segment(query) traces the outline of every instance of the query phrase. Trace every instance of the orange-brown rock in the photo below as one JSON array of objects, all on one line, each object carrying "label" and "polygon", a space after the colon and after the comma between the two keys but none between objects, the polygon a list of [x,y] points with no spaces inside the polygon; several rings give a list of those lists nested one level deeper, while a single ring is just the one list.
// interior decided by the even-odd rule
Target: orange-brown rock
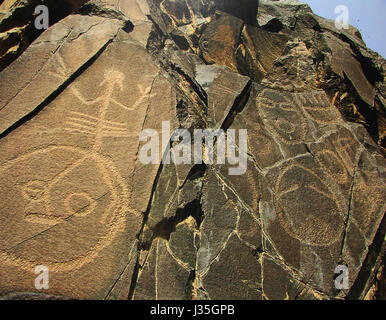
[{"label": "orange-brown rock", "polygon": [[[4,69],[0,73],[0,299],[243,299],[247,300],[280,299],[383,299],[385,290],[385,235],[386,161],[383,153],[385,130],[385,60],[367,48],[356,29],[337,31],[332,22],[314,15],[308,6],[294,0],[233,2],[229,0],[91,0],[86,3],[65,1],[68,11],[61,15],[51,8],[58,21],[36,38],[26,36],[33,28],[32,1],[2,3],[0,53]],[[236,139],[237,145],[228,145],[228,156],[233,151],[246,158],[241,175],[230,175],[235,162],[217,163],[206,157],[202,163],[142,163],[140,155],[146,142],[139,138],[145,129],[152,129],[152,137],[166,138],[155,151],[159,158],[178,157],[182,146],[193,147],[194,141],[183,142],[167,134],[162,122],[169,122],[170,130],[221,129],[231,138],[232,131],[247,130],[246,140]],[[47,267],[49,288],[42,290],[35,286],[38,266]],[[336,286],[336,268],[348,268],[348,288]],[[213,148],[215,157],[222,153],[220,148]],[[215,147],[219,146],[221,139],[217,136]]]}]

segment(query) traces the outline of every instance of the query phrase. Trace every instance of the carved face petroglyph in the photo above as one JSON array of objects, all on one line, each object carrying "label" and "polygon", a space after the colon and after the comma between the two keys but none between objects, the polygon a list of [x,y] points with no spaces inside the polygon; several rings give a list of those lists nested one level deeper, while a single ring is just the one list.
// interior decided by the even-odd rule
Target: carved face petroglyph
[{"label": "carved face petroglyph", "polygon": [[[63,272],[76,270],[95,260],[99,254],[115,240],[116,236],[131,224],[131,228],[140,227],[141,215],[129,206],[129,192],[127,183],[122,177],[108,143],[112,139],[137,140],[137,134],[129,131],[127,118],[137,111],[144,102],[151,97],[150,87],[138,85],[139,95],[137,99],[128,105],[122,103],[120,93],[124,88],[125,74],[115,69],[107,69],[104,73],[91,97],[84,93],[83,87],[71,86],[67,91],[77,103],[63,112],[64,120],[57,129],[65,136],[72,135],[68,142],[65,137],[59,144],[43,144],[3,164],[0,169],[0,191],[7,202],[5,207],[0,208],[2,217],[0,232],[0,260],[8,264],[32,271],[37,264],[42,264],[48,267],[50,271]],[[123,117],[111,117],[112,113]],[[18,228],[19,224],[27,227]],[[87,140],[88,146],[82,143]],[[9,237],[3,235],[13,234]]]},{"label": "carved face petroglyph", "polygon": [[285,168],[278,179],[276,186],[276,206],[280,222],[289,235],[306,244],[321,246],[327,246],[337,241],[341,236],[343,231],[344,225],[342,210],[338,201],[328,187],[316,173],[300,164],[292,164]]},{"label": "carved face petroglyph", "polygon": [[[76,110],[69,111],[63,124],[63,131],[79,135],[87,135],[92,138],[93,143],[86,149],[69,145],[55,145],[39,147],[3,164],[0,170],[0,183],[4,197],[9,199],[7,207],[2,209],[2,216],[4,216],[2,233],[13,233],[13,237],[2,243],[0,249],[0,258],[6,262],[27,269],[33,269],[37,262],[46,265],[52,271],[66,271],[76,269],[94,260],[99,253],[114,240],[117,233],[124,230],[128,215],[139,215],[128,207],[129,194],[126,183],[121,176],[112,159],[102,153],[106,137],[115,137],[121,139],[131,138],[126,123],[108,119],[107,114],[112,107],[119,108],[124,112],[134,111],[147,95],[148,89],[136,104],[128,107],[113,98],[114,91],[123,90],[124,74],[116,70],[108,69],[100,83],[100,96],[87,101],[79,90],[73,88],[69,90],[76,99],[80,100],[81,104]],[[26,229],[11,228],[19,224],[21,219],[25,221],[22,225],[30,225]],[[87,114],[86,106],[97,111],[95,115]]]},{"label": "carved face petroglyph", "polygon": [[[29,246],[18,243],[12,244],[10,250],[0,254],[5,260],[12,261],[24,266],[33,267],[35,259],[40,259],[53,270],[58,271],[77,268],[92,260],[95,255],[111,242],[116,233],[123,230],[128,208],[128,192],[122,178],[117,171],[111,161],[96,153],[74,147],[64,146],[50,146],[28,153],[7,163],[0,172],[0,183],[8,188],[3,190],[14,203],[22,199],[24,206],[14,205],[13,211],[6,210],[3,232],[8,231],[7,222],[11,225],[18,219],[25,219],[33,230],[43,230],[37,240],[28,241],[34,249],[32,254],[29,250]],[[88,228],[92,222],[95,234],[87,235],[88,247],[80,245],[78,249],[74,251],[73,246]],[[22,238],[29,230],[17,230],[14,239]],[[60,240],[56,235],[65,231],[68,242]],[[43,250],[48,243],[50,250]],[[10,180],[7,175],[12,175],[14,179]],[[48,159],[41,166],[42,159]],[[37,257],[41,251],[41,257]]]},{"label": "carved face petroglyph", "polygon": [[[79,155],[79,159],[67,166],[64,170],[59,172],[52,178],[41,176],[37,179],[30,180],[25,184],[21,186],[21,191],[22,195],[27,202],[25,209],[25,215],[27,219],[31,219],[36,222],[40,219],[42,224],[54,224],[61,221],[71,215],[75,215],[83,217],[92,213],[96,207],[96,198],[99,196],[95,189],[83,183],[82,176],[89,178],[91,174],[96,183],[108,185],[108,177],[103,175],[103,161],[94,155],[85,155],[83,152],[71,147],[62,147],[63,152],[75,153]],[[49,150],[50,151],[43,150],[31,153],[30,158],[38,157],[43,154],[48,157],[51,152],[58,152],[62,149],[58,148]],[[40,180],[45,178],[47,180]]]},{"label": "carved face petroglyph", "polygon": [[292,94],[288,93],[279,93],[276,91],[267,89],[263,91],[257,103],[257,106],[260,114],[267,129],[282,142],[289,144],[295,144],[303,142],[307,133],[307,128],[305,118],[297,106]]}]

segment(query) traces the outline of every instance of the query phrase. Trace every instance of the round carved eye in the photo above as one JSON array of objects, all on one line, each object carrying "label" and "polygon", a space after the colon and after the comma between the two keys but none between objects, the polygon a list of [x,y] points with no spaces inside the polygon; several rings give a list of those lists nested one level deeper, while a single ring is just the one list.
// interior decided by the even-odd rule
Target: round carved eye
[{"label": "round carved eye", "polygon": [[86,193],[76,193],[68,196],[66,200],[66,206],[69,211],[70,212],[79,216],[85,216],[92,212],[94,210],[95,206],[95,201]]},{"label": "round carved eye", "polygon": [[296,128],[294,124],[286,120],[282,119],[279,121],[278,121],[277,125],[279,129],[287,133],[291,133],[295,132]]}]

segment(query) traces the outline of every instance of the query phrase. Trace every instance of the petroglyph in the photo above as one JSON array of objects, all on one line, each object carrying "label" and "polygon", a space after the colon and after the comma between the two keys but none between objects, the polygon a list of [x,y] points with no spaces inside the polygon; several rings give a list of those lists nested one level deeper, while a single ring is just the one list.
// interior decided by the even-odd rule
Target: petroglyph
[{"label": "petroglyph", "polygon": [[[330,101],[326,94],[322,91],[316,91],[301,93],[296,93],[286,92],[270,89],[265,89],[258,95],[257,104],[257,108],[264,124],[267,130],[279,141],[289,146],[303,144],[308,141],[312,140],[312,133],[320,126],[325,127],[342,123],[342,119]],[[302,151],[298,149],[293,156]],[[346,144],[342,139],[341,143]],[[347,147],[341,147],[342,150]]]},{"label": "petroglyph", "polygon": [[[278,217],[280,222],[288,234],[306,244],[320,246],[327,246],[337,241],[342,234],[344,225],[342,208],[333,193],[328,186],[314,171],[299,164],[289,164],[282,172],[278,178],[275,189],[276,195],[276,208],[278,213]],[[302,198],[302,201],[297,200]]]},{"label": "petroglyph", "polygon": [[[374,184],[374,181],[378,181],[380,179],[380,175],[370,156],[364,152],[360,156],[358,163],[358,167],[355,173],[352,191],[353,195],[352,194],[351,212],[350,216],[358,228],[365,238],[369,238],[369,231],[372,231],[377,225],[385,210],[386,205],[384,200],[386,195],[385,183],[381,180],[380,184]],[[372,197],[370,201],[369,194]]]},{"label": "petroglyph", "polygon": [[[139,214],[130,209],[128,202],[128,190],[124,181],[112,161],[99,154],[73,147],[65,146],[52,146],[40,149],[15,159],[3,166],[0,172],[0,181],[4,181],[8,173],[16,167],[23,166],[26,170],[17,177],[18,182],[27,181],[19,190],[23,198],[28,201],[24,211],[26,221],[42,224],[47,226],[46,232],[49,237],[44,240],[49,241],[50,237],[54,236],[55,228],[65,223],[71,225],[75,219],[80,219],[78,227],[82,229],[81,225],[87,224],[87,218],[91,215],[98,218],[104,234],[94,238],[94,242],[84,251],[80,251],[70,259],[58,262],[49,255],[54,254],[54,249],[38,259],[53,271],[67,271],[79,268],[95,259],[99,252],[113,241],[117,232],[123,232],[127,215],[133,214],[140,218]],[[15,249],[20,245],[16,245],[0,253],[0,257],[5,263],[14,264],[26,270],[32,270],[37,263],[32,257],[23,258]],[[44,167],[37,171],[28,170],[29,166],[37,163],[41,157],[51,157],[54,153],[65,158],[70,156],[75,160],[64,169],[56,173],[57,167],[53,162],[50,168]],[[91,174],[94,178],[94,184],[88,185],[82,185],[82,176]],[[17,185],[8,192],[17,192]],[[14,216],[22,218],[21,214],[15,211]],[[107,205],[103,205],[102,199],[109,200]],[[30,238],[31,241],[40,235],[36,235]],[[64,243],[57,243],[58,246]],[[99,188],[94,187],[99,184]]]},{"label": "petroglyph", "polygon": [[312,58],[312,53],[305,42],[304,42],[296,38],[287,42],[286,48],[281,56],[277,58],[276,62],[268,72],[267,76],[262,80],[262,84],[273,89],[295,92],[305,92],[310,90],[310,88],[317,88],[316,78],[316,71],[314,66],[314,62]]},{"label": "petroglyph", "polygon": [[[125,182],[113,162],[101,153],[103,138],[108,137],[125,138],[136,137],[130,134],[126,123],[115,121],[107,120],[107,115],[110,105],[114,104],[129,112],[139,107],[145,99],[149,98],[150,88],[144,89],[139,85],[140,98],[130,107],[124,105],[113,98],[114,90],[123,90],[124,73],[111,69],[105,73],[105,77],[99,86],[105,88],[100,96],[92,100],[86,100],[80,92],[74,87],[69,88],[81,103],[79,110],[85,105],[96,107],[97,115],[90,115],[81,111],[70,111],[65,124],[64,130],[91,136],[94,141],[90,149],[86,150],[75,146],[50,146],[35,150],[19,157],[2,166],[0,173],[0,180],[6,179],[7,175],[16,167],[24,167],[23,172],[17,177],[18,181],[16,191],[24,200],[23,215],[19,211],[15,214],[19,219],[24,219],[30,223],[46,226],[46,230],[7,249],[0,253],[1,257],[5,262],[29,270],[35,266],[37,261],[44,264],[52,271],[67,271],[80,268],[95,259],[99,252],[113,241],[117,233],[124,231],[127,214],[138,216],[138,222],[142,216],[129,207],[129,192]],[[38,258],[26,253],[23,248],[24,244],[47,235],[47,239],[41,241],[43,246],[45,241],[50,241],[58,227],[64,224],[71,225],[76,218],[82,226],[91,215],[94,223],[98,222],[101,227],[100,234],[91,241],[88,248],[73,255],[64,255],[59,263],[53,250]],[[59,158],[64,162],[60,164],[50,161],[49,167],[39,168],[35,165],[41,158]],[[41,246],[35,243],[35,247]]]},{"label": "petroglyph", "polygon": [[264,89],[257,99],[257,107],[264,124],[271,133],[278,139],[286,144],[299,144],[305,140],[308,130],[305,118],[299,109],[293,94],[268,89]]},{"label": "petroglyph", "polygon": [[[0,291],[5,298],[15,293],[34,291],[35,267],[40,264],[49,268],[50,281],[47,296],[77,299],[216,299],[220,300],[261,299],[341,299],[366,296],[369,287],[378,285],[377,276],[383,257],[386,165],[379,151],[385,127],[382,113],[385,94],[382,69],[383,60],[365,47],[355,30],[349,30],[339,37],[324,19],[313,16],[309,7],[294,3],[281,5],[282,1],[260,1],[242,0],[230,5],[228,0],[209,0],[189,1],[104,0],[92,1],[48,30],[16,60],[0,73]],[[228,146],[225,157],[244,157],[240,175],[228,175],[231,162],[179,164],[194,140],[167,134],[179,130],[191,134],[197,129],[218,129],[246,132],[236,146]],[[334,288],[334,269],[341,264],[349,267],[350,293]],[[144,162],[142,156],[153,141],[156,147],[147,151],[166,159],[170,148],[173,165]],[[346,52],[342,54],[328,41],[332,36]],[[215,148],[213,156],[222,158],[222,150]],[[213,142],[219,147],[223,139],[217,138]],[[209,147],[203,146],[202,154],[206,155]],[[147,130],[149,139],[140,139]]]},{"label": "petroglyph", "polygon": [[339,130],[331,134],[327,137],[324,140],[320,145],[316,144],[311,147],[315,153],[315,157],[321,167],[325,169],[332,179],[342,185],[351,185],[351,181],[353,177],[357,159],[357,153],[360,149],[356,147],[356,142],[350,132],[342,128]]},{"label": "petroglyph", "polygon": [[[72,112],[70,117],[68,117],[65,130],[67,130],[71,132],[75,131],[84,134],[94,136],[100,135],[103,137],[110,137],[127,138],[134,136],[129,134],[128,135],[127,124],[121,122],[117,122],[105,120],[100,122],[97,117],[94,117],[87,114],[86,113]],[[101,129],[97,129],[100,125]]]},{"label": "petroglyph", "polygon": [[92,116],[85,113],[77,112],[72,112],[71,116],[68,118],[67,125],[65,129],[69,131],[75,131],[88,135],[95,136],[95,142],[93,150],[98,151],[100,148],[104,137],[126,138],[135,137],[136,135],[129,134],[128,131],[127,124],[120,122],[110,121],[105,118],[110,104],[114,104],[122,108],[127,111],[134,111],[147,99],[151,98],[154,95],[150,95],[151,87],[144,89],[142,85],[138,85],[140,97],[130,108],[116,100],[112,97],[115,89],[123,90],[125,76],[120,72],[110,68],[105,74],[104,80],[100,83],[99,87],[106,86],[104,94],[92,100],[86,100],[76,87],[72,87],[73,94],[85,105],[100,105],[98,115],[97,117]]},{"label": "petroglyph", "polygon": [[314,92],[298,93],[294,95],[299,107],[302,108],[306,116],[310,118],[314,121],[321,124],[334,124],[338,122],[343,121],[339,113],[329,100],[327,96],[324,91],[312,91]]},{"label": "petroglyph", "polygon": [[318,152],[316,156],[316,158],[323,168],[324,167],[330,174],[330,175],[336,178],[338,182],[344,184],[349,182],[350,180],[349,174],[346,167],[342,161],[336,153],[330,150],[323,150],[319,152]]}]

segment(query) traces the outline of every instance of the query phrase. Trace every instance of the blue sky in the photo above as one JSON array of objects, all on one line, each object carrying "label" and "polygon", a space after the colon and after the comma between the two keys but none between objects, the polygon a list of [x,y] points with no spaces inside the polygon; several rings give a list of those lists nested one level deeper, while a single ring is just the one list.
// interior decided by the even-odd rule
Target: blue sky
[{"label": "blue sky", "polygon": [[349,10],[349,14],[350,24],[358,28],[361,32],[363,38],[368,47],[382,55],[384,57],[386,57],[386,45],[385,41],[386,31],[386,0],[300,0],[300,1],[308,4],[317,15],[331,19],[335,19],[337,15],[334,13],[335,9],[338,5],[346,5]]}]

